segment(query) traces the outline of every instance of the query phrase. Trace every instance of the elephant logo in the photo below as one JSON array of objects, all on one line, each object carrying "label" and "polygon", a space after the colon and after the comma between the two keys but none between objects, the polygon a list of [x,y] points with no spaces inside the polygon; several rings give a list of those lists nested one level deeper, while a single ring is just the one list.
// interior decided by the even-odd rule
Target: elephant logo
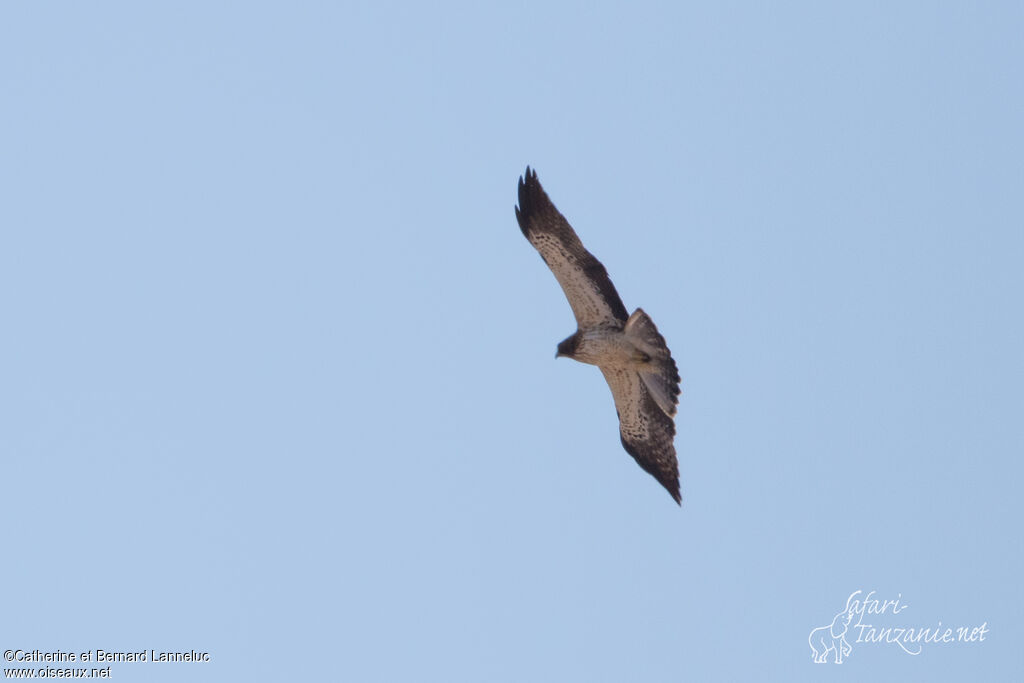
[{"label": "elephant logo", "polygon": [[813,653],[813,659],[815,663],[826,663],[829,652],[834,652],[834,660],[836,664],[841,664],[844,658],[851,653],[852,647],[846,639],[846,634],[853,616],[853,610],[849,607],[852,600],[859,590],[848,598],[846,607],[837,614],[830,625],[820,627],[811,631],[808,641]]}]

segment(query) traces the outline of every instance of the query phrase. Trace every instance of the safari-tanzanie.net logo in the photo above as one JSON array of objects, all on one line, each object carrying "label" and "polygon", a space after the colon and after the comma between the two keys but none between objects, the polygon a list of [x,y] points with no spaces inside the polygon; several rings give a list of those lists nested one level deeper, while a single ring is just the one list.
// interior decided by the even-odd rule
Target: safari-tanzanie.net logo
[{"label": "safari-tanzanie.net logo", "polygon": [[854,646],[888,645],[898,647],[910,655],[919,655],[927,645],[983,642],[989,631],[987,621],[977,626],[944,626],[940,620],[937,625],[922,627],[912,623],[904,612],[909,608],[899,593],[895,599],[884,599],[877,597],[875,590],[866,594],[861,590],[856,590],[848,597],[844,607],[836,614],[831,623],[812,630],[808,639],[814,663],[832,662],[840,664],[854,652]]}]

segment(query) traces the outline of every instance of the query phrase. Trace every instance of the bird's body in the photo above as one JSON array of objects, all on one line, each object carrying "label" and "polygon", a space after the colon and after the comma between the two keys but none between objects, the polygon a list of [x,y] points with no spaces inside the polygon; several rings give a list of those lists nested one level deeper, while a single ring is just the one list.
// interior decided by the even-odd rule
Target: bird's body
[{"label": "bird's body", "polygon": [[643,361],[642,353],[632,344],[626,340],[621,327],[600,327],[571,336],[564,352],[559,352],[558,355],[565,356],[586,364],[624,369]]},{"label": "bird's body", "polygon": [[651,474],[680,502],[678,467],[673,441],[675,433],[674,421],[680,380],[675,363],[663,338],[648,315],[640,308],[628,314],[603,265],[584,248],[574,230],[553,205],[537,179],[536,173],[528,169],[519,183],[519,204],[515,212],[522,232],[538,251],[562,287],[577,320],[578,330],[558,345],[557,355],[600,367],[612,392],[620,422],[621,443],[642,468]]}]

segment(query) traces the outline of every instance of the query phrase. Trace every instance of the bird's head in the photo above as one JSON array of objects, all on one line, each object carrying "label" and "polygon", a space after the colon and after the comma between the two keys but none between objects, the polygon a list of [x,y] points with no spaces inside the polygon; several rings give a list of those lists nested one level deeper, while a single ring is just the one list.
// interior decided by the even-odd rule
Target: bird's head
[{"label": "bird's head", "polygon": [[579,342],[579,331],[575,333],[558,344],[556,354],[556,358],[563,356],[573,358],[575,355]]}]

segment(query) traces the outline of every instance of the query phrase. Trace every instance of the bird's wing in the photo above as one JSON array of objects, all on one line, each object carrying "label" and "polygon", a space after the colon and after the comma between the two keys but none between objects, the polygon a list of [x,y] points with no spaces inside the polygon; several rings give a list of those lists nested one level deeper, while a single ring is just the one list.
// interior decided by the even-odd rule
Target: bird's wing
[{"label": "bird's wing", "polygon": [[527,168],[525,176],[520,178],[518,188],[518,205],[515,210],[518,222],[523,233],[538,251],[559,282],[570,304],[580,329],[625,322],[628,318],[627,312],[604,266],[586,250],[571,226],[553,204],[539,182],[535,171]]},{"label": "bird's wing", "polygon": [[654,477],[670,494],[681,505],[678,465],[674,445],[675,426],[673,420],[659,407],[637,372],[633,370],[600,367],[611,390],[620,422],[620,435],[623,446],[642,468]]}]

